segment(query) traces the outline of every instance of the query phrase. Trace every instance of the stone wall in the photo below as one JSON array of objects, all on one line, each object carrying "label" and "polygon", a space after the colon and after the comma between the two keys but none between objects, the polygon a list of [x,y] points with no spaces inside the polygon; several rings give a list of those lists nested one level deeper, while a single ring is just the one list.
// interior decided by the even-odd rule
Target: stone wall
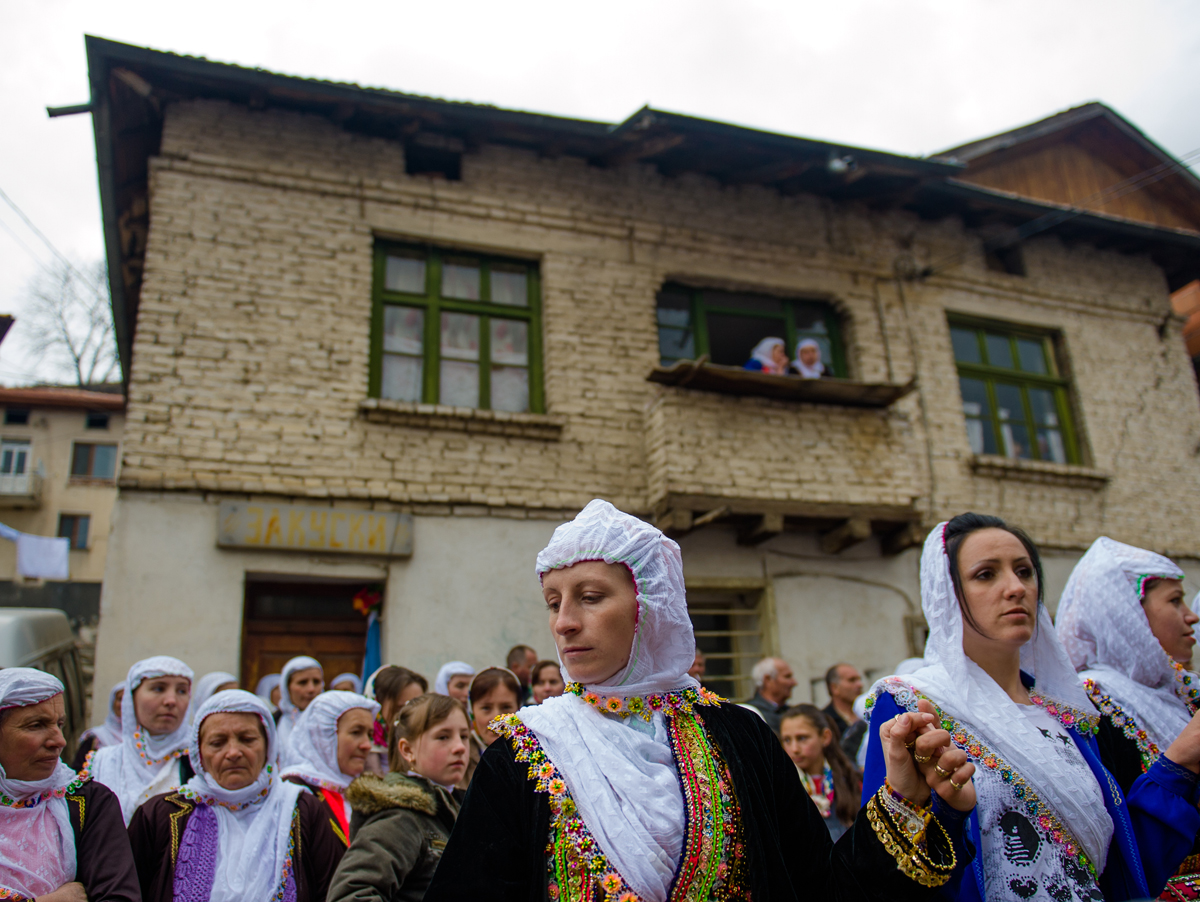
[{"label": "stone wall", "polygon": [[[161,154],[152,164],[150,233],[132,365],[122,486],[129,489],[188,490],[352,499],[417,510],[476,504],[512,512],[576,509],[597,495],[633,511],[650,512],[674,479],[764,497],[790,493],[853,496],[857,503],[914,503],[927,523],[968,508],[992,510],[1024,526],[1047,545],[1079,549],[1101,532],[1176,554],[1200,554],[1200,511],[1188,504],[1164,517],[1160,500],[1200,489],[1200,422],[1192,373],[1160,272],[1150,261],[1038,237],[1027,243],[1025,278],[990,272],[984,266],[980,238],[952,219],[937,223],[753,187],[729,188],[695,176],[668,179],[639,164],[609,170],[490,144],[464,156],[462,182],[405,176],[401,144],[347,133],[324,118],[197,101],[168,105]],[[401,425],[362,408],[367,395],[372,243],[377,235],[538,259],[543,287],[545,414],[519,420],[527,434],[465,429],[461,412],[421,408]],[[669,400],[644,377],[657,361],[653,298],[660,284],[676,280],[826,298],[841,311],[850,375],[863,380],[919,381],[921,388],[885,413],[798,408],[701,396]],[[947,310],[1057,328],[1072,380],[1086,467],[979,465],[968,450],[946,320]],[[782,447],[808,450],[816,469],[800,476]],[[936,268],[922,281],[897,281],[896,264]]]}]

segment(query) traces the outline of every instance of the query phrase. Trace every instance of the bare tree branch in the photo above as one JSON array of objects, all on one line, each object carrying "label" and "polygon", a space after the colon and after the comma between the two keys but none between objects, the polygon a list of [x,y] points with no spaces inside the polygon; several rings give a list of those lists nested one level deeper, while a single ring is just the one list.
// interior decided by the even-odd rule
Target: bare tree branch
[{"label": "bare tree branch", "polygon": [[32,351],[68,372],[77,384],[81,386],[108,381],[120,373],[108,294],[106,270],[103,263],[72,265],[65,262],[58,262],[32,280],[26,298],[23,327]]}]

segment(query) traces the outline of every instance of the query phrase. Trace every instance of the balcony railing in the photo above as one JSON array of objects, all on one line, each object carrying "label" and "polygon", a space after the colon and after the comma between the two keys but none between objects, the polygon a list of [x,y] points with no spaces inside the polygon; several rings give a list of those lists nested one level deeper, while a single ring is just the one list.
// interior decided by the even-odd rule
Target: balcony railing
[{"label": "balcony railing", "polygon": [[0,507],[12,508],[17,507],[34,507],[39,506],[42,486],[42,477],[36,473],[26,473],[20,474],[0,474]]}]

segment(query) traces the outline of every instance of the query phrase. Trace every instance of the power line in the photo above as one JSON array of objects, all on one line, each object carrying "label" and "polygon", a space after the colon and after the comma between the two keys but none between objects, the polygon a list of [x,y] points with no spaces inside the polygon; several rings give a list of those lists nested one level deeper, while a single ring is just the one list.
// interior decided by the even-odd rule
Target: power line
[{"label": "power line", "polygon": [[101,289],[102,287],[80,272],[71,262],[47,237],[33,222],[30,217],[0,188],[0,198],[7,204],[54,255],[62,265],[85,283],[94,288]]},{"label": "power line", "polygon": [[44,262],[23,240],[7,223],[0,219],[0,227],[5,231],[24,249],[43,271],[50,273]]}]

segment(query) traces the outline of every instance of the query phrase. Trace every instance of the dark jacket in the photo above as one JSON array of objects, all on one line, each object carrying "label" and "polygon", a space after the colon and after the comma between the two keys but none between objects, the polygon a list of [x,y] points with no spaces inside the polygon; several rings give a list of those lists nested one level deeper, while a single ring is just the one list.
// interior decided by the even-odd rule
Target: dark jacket
[{"label": "dark jacket", "polygon": [[462,798],[461,789],[452,793],[421,778],[390,773],[383,778],[366,773],[350,785],[346,795],[353,808],[350,845],[334,877],[328,895],[328,902],[375,902],[421,902],[441,858],[457,816]]},{"label": "dark jacket", "polygon": [[[180,843],[188,820],[196,807],[194,802],[176,792],[157,795],[138,808],[129,825],[129,837],[145,902],[173,902],[174,869]],[[345,848],[331,829],[328,808],[323,800],[305,792],[298,797],[292,825],[294,847],[300,851],[295,869],[296,902],[321,902],[325,899],[331,877]]]},{"label": "dark jacket", "polygon": [[761,712],[764,720],[774,733],[778,736],[781,726],[781,714],[787,705],[779,705],[763,697],[757,690],[753,697],[745,703]]},{"label": "dark jacket", "polygon": [[90,902],[139,902],[142,898],[133,854],[124,827],[124,820],[118,799],[108,787],[90,780],[66,795],[70,820],[74,832],[76,859],[76,882],[81,883]]},{"label": "dark jacket", "polygon": [[[733,704],[698,709],[702,722],[728,767],[743,824],[753,902],[796,902],[801,899],[831,902],[903,902],[934,899],[938,890],[924,888],[904,876],[877,838],[864,813],[835,845],[821,816],[803,788],[796,769],[773,734],[756,715]],[[495,742],[483,755],[440,866],[425,896],[426,902],[457,902],[486,899],[490,902],[544,902],[548,897],[547,845],[550,823],[548,794],[536,792],[527,764],[517,761],[509,740]],[[958,854],[969,858],[971,853],[956,842]],[[946,828],[955,836],[953,823]],[[957,838],[961,842],[961,820]]]}]

